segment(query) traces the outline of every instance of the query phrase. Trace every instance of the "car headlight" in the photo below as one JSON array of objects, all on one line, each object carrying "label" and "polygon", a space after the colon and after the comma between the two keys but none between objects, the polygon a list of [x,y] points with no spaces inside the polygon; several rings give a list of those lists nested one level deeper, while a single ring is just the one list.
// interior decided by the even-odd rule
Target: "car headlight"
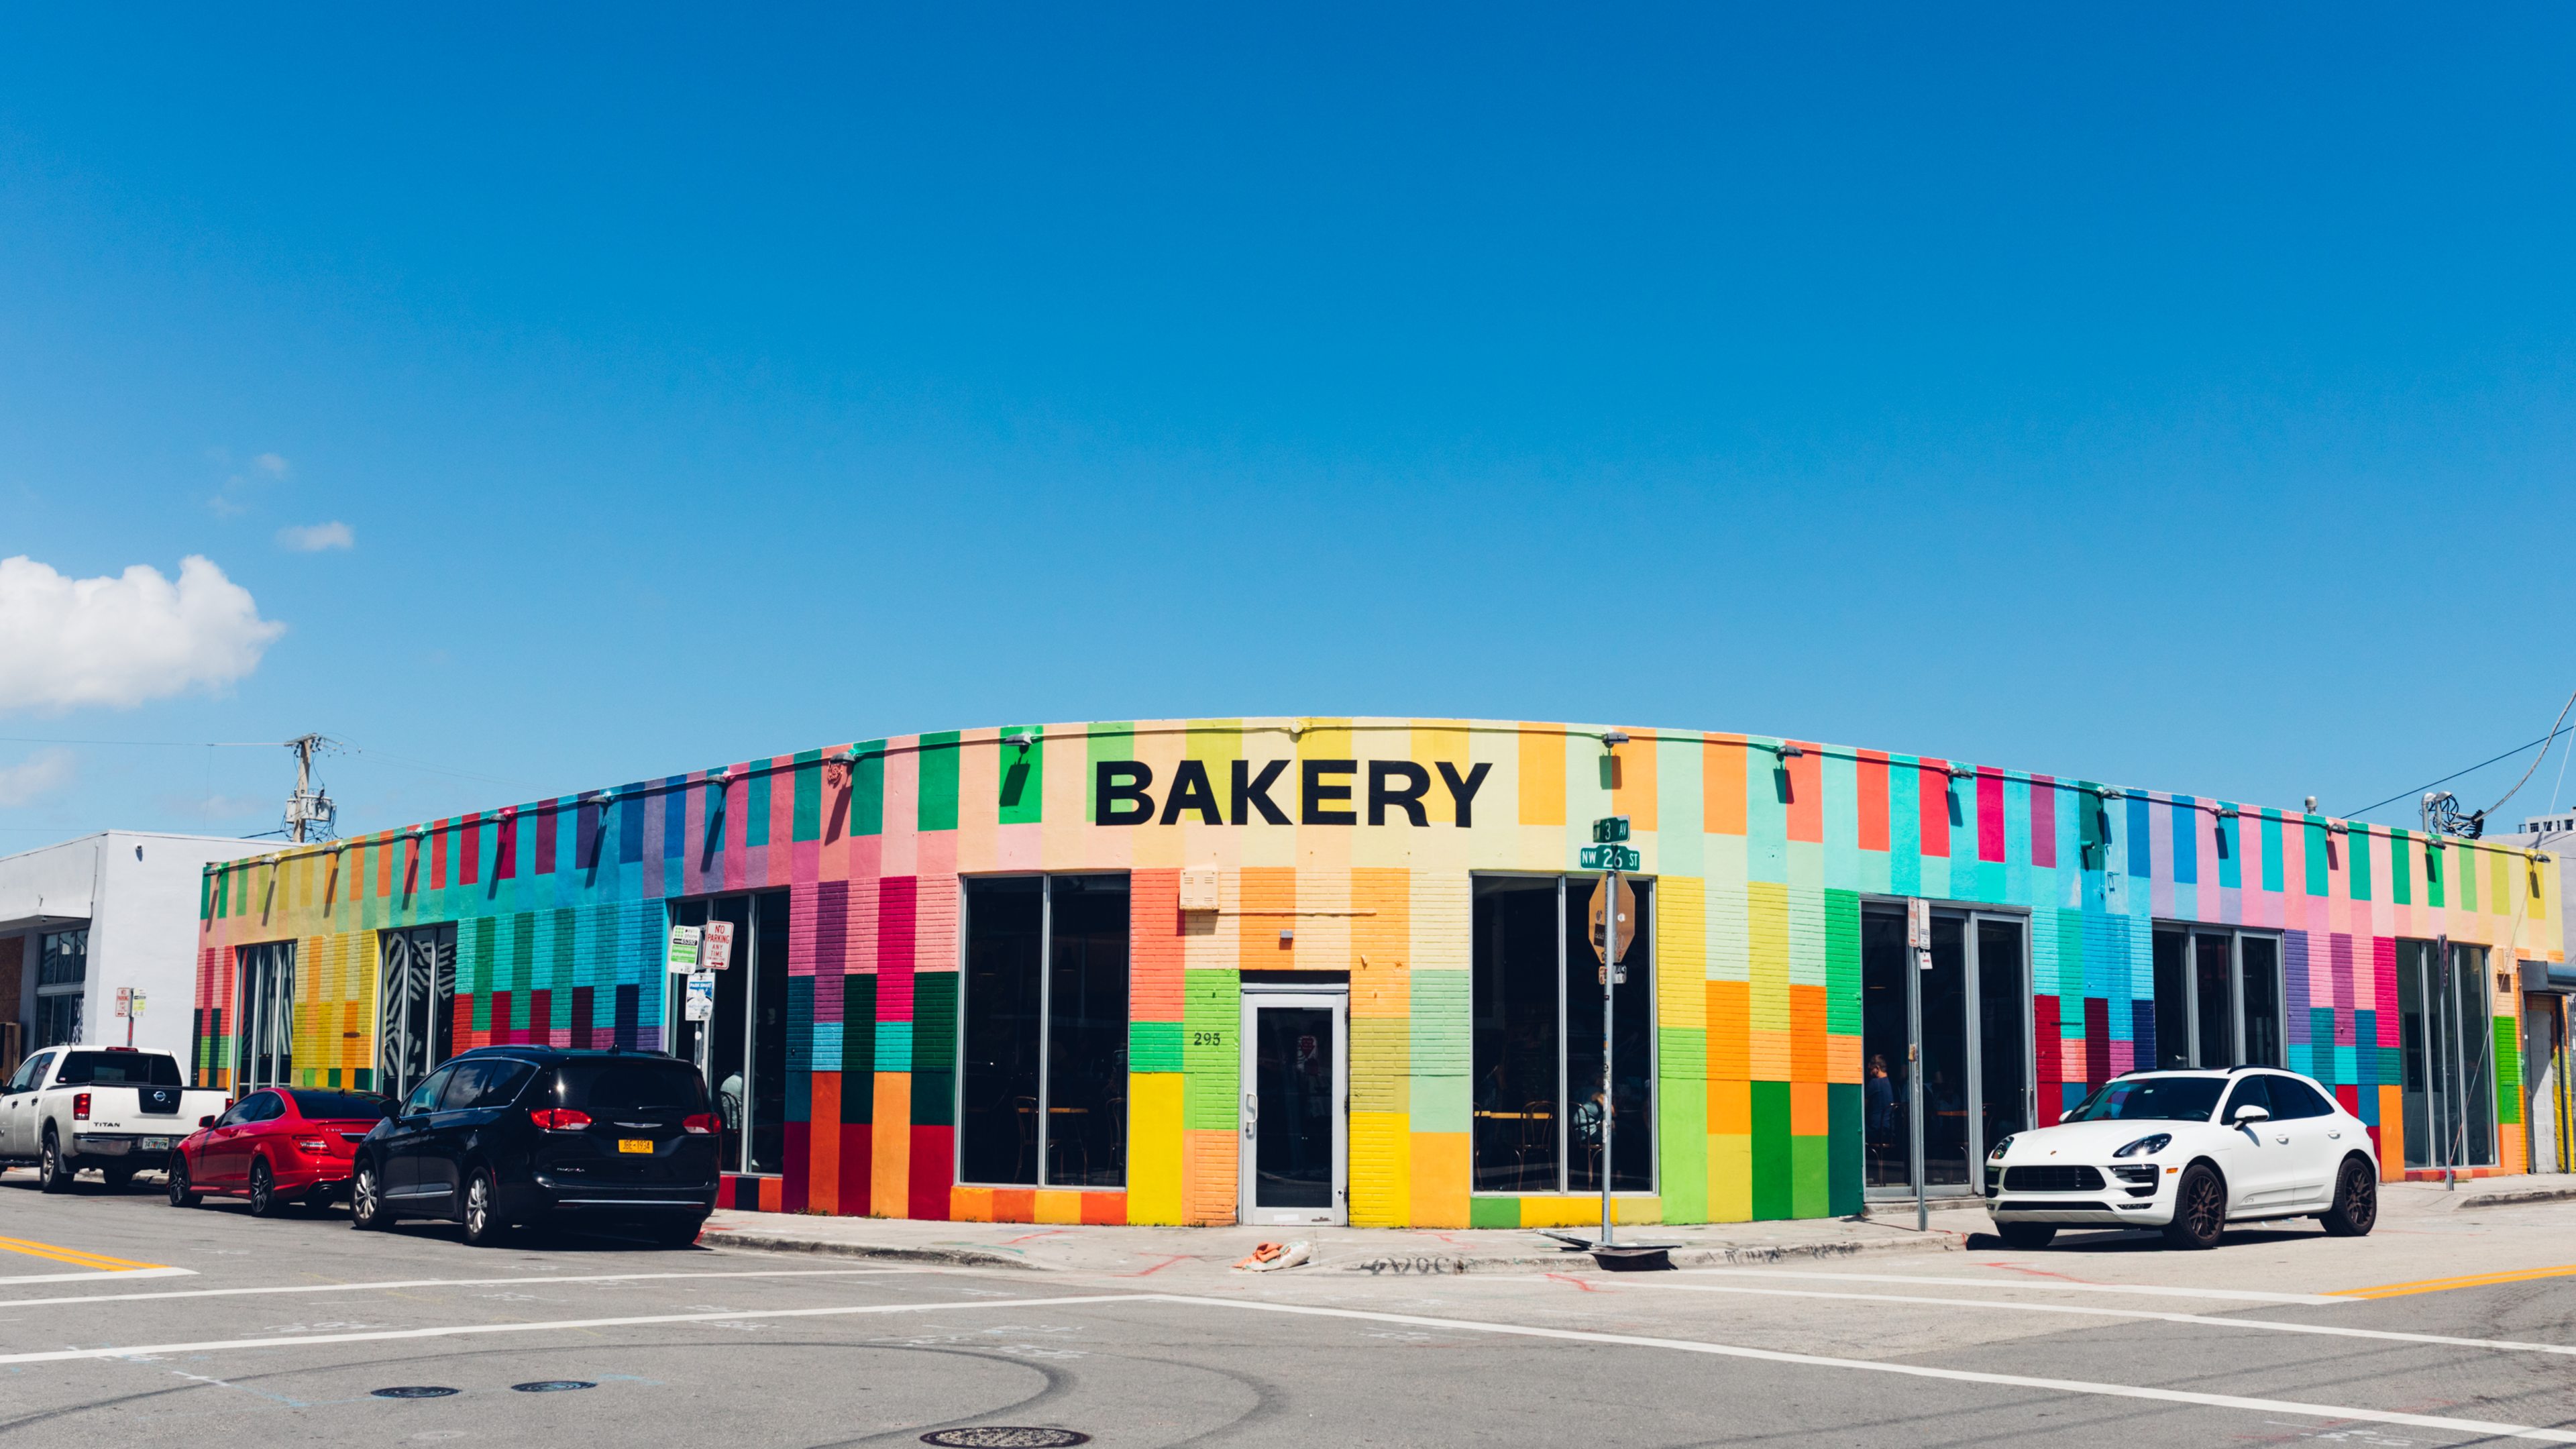
[{"label": "car headlight", "polygon": [[1989,1161],[2001,1161],[2006,1155],[2014,1139],[2013,1135],[2008,1134],[1996,1142],[1989,1152]]},{"label": "car headlight", "polygon": [[2170,1145],[2172,1138],[2170,1133],[2157,1133],[2133,1141],[2117,1149],[2113,1155],[2119,1158],[2126,1158],[2141,1155],[2151,1155],[2162,1150]]}]

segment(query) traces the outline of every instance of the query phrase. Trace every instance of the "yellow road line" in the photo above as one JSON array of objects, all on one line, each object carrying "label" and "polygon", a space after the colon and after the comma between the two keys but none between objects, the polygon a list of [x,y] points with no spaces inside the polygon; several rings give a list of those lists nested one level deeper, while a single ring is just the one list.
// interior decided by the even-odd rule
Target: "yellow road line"
[{"label": "yellow road line", "polygon": [[2555,1266],[2405,1282],[2374,1287],[2338,1291],[2334,1296],[2364,1299],[2391,1298],[2497,1284],[2576,1276],[2576,1264]]},{"label": "yellow road line", "polygon": [[61,1246],[0,1236],[0,1250],[72,1265],[106,1271],[123,1271],[167,1266],[114,1257]]}]

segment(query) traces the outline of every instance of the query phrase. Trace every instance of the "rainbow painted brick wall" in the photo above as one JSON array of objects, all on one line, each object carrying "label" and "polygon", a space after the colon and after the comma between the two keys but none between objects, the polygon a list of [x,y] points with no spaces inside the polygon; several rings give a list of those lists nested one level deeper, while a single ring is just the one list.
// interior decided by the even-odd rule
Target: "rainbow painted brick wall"
[{"label": "rainbow painted brick wall", "polygon": [[[226,1085],[237,946],[297,940],[295,1067],[313,1085],[367,1085],[374,1054],[377,930],[448,921],[459,927],[454,1044],[662,1045],[665,901],[756,888],[791,892],[788,1132],[783,1176],[734,1180],[731,1203],[792,1211],[1023,1221],[1230,1222],[1237,1199],[1238,972],[1252,968],[1347,970],[1350,984],[1349,1210],[1357,1224],[1536,1225],[1583,1221],[1598,1199],[1470,1193],[1469,917],[1475,871],[1570,872],[1594,816],[1628,814],[1656,892],[1657,1194],[1621,1200],[1636,1219],[1687,1222],[1850,1213],[1861,1203],[1860,903],[1871,896],[1989,904],[2029,914],[2041,1118],[2123,1069],[2152,1028],[2151,922],[2227,922],[2284,932],[2289,1065],[2332,1084],[2377,1135],[2391,1176],[2401,1160],[2394,961],[2399,937],[2490,943],[2506,959],[2557,960],[2555,877],[2516,851],[2274,811],[1813,743],[1636,728],[1613,750],[1595,727],[1475,721],[1279,719],[1098,723],[930,734],[786,756],[528,804],[207,870],[196,1003],[198,1077]],[[972,1188],[953,1182],[960,876],[980,873],[1108,869],[1132,872],[1128,1184],[1119,1191]],[[1297,761],[1405,761],[1431,779],[1477,781],[1463,820],[1452,789],[1429,788],[1419,826],[1401,808],[1370,824],[1363,772],[1355,823],[1304,823]],[[2500,1171],[2522,1163],[2515,992],[2494,992]],[[1098,821],[1100,763],[1133,760],[1153,771],[1160,812],[1142,825]],[[1287,825],[1229,804],[1236,761],[1253,773],[1279,759]],[[1183,867],[1219,869],[1222,913],[1177,909]],[[1299,913],[1293,943],[1248,911]],[[1210,796],[1170,799],[1185,775],[1211,781]]]}]

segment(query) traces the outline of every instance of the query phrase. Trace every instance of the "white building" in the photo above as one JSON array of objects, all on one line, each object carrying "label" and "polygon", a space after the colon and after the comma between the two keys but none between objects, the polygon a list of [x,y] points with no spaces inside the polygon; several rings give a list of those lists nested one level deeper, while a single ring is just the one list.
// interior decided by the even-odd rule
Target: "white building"
[{"label": "white building", "polygon": [[202,865],[275,848],[273,842],[152,832],[108,831],[0,858],[0,1060],[10,1068],[25,1051],[70,1040],[112,1045],[126,1042],[126,1023],[114,1014],[120,987],[144,993],[146,1008],[133,1022],[133,1044],[185,1054],[189,1051]]}]

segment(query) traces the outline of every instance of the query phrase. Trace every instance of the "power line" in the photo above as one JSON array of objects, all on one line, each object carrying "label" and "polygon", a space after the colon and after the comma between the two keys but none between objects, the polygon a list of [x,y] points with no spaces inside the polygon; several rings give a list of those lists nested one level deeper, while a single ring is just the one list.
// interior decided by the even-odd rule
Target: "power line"
[{"label": "power line", "polygon": [[0,737],[0,742],[116,747],[235,748],[281,748],[288,742],[274,741],[259,741],[241,742],[108,740],[39,737]]},{"label": "power line", "polygon": [[2510,758],[2532,748],[2549,743],[2566,731],[2562,728],[2529,742],[2412,790],[2404,791],[2358,810],[2347,812],[2339,818],[2356,819],[2381,806],[2402,800],[2493,764]]}]

